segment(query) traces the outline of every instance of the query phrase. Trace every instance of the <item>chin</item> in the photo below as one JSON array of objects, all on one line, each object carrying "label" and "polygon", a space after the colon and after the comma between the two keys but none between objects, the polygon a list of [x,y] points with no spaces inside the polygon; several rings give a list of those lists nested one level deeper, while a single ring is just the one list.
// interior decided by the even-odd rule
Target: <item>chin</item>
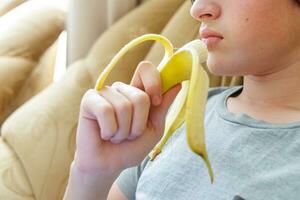
[{"label": "chin", "polygon": [[246,73],[242,71],[243,67],[239,67],[241,66],[236,64],[238,63],[230,62],[221,62],[215,59],[209,59],[208,57],[207,64],[207,68],[211,74],[218,76],[244,76]]}]

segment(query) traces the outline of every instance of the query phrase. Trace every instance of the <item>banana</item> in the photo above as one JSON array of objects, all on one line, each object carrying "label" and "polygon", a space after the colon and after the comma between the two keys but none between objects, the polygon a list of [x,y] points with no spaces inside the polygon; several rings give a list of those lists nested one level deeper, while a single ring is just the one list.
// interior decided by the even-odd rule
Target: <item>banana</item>
[{"label": "banana", "polygon": [[191,150],[202,157],[208,169],[211,182],[212,184],[214,180],[214,175],[208,156],[205,145],[204,122],[205,107],[207,99],[207,94],[209,86],[209,79],[207,74],[201,65],[207,58],[206,46],[199,39],[189,42],[174,53],[174,48],[170,41],[166,37],[156,34],[146,34],[134,39],[124,46],[115,56],[105,68],[98,78],[95,87],[96,90],[101,90],[104,85],[106,79],[116,64],[126,52],[135,46],[146,41],[152,40],[160,42],[165,47],[165,54],[161,62],[157,67],[160,73],[162,84],[162,92],[164,93],[177,84],[182,82],[182,89],[178,94],[167,114],[165,125],[165,130],[163,136],[153,149],[149,154],[151,160],[154,160],[157,155],[161,153],[163,147],[167,141],[177,128],[184,122],[186,123],[186,133],[188,144]]}]

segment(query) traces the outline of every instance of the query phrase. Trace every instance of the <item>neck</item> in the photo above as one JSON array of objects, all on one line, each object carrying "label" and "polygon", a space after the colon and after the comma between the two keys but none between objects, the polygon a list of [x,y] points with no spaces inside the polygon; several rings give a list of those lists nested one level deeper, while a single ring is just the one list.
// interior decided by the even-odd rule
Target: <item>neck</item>
[{"label": "neck", "polygon": [[272,73],[256,76],[252,75],[244,76],[244,83],[243,90],[238,97],[239,100],[249,105],[253,105],[266,106],[270,107],[274,106],[291,107],[296,109],[300,109],[300,63],[295,63],[285,68]]}]

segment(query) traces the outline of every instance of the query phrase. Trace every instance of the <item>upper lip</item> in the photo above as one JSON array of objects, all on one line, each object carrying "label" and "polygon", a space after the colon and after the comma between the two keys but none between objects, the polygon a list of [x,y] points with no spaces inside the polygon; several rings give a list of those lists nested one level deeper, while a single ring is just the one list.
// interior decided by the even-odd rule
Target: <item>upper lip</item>
[{"label": "upper lip", "polygon": [[220,33],[210,30],[212,29],[205,28],[203,29],[201,29],[200,33],[200,37],[203,38],[214,37],[218,37],[222,39],[223,39],[223,37]]}]

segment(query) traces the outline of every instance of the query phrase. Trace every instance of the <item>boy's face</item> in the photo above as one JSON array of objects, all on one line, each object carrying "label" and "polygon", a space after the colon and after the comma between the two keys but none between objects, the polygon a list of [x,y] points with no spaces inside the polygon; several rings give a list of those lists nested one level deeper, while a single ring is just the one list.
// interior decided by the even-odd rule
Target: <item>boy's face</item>
[{"label": "boy's face", "polygon": [[202,22],[200,31],[205,28],[219,33],[223,36],[222,40],[210,48],[207,63],[209,70],[216,75],[262,75],[276,71],[299,59],[300,53],[300,6],[297,5],[294,0],[196,0],[191,8],[190,12],[193,18]]}]

